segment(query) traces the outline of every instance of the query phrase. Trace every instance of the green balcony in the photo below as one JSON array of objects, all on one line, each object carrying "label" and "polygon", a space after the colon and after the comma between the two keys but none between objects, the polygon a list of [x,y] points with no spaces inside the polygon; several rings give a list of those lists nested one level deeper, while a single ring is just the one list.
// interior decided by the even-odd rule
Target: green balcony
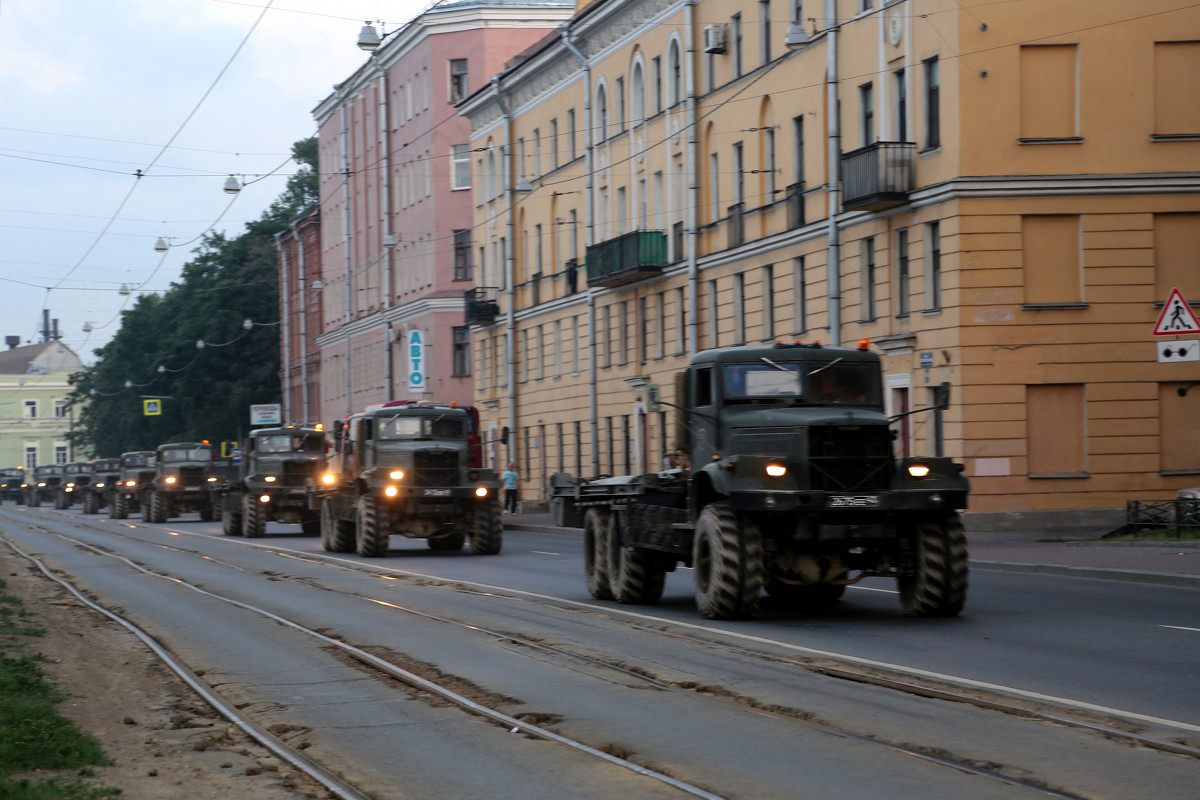
[{"label": "green balcony", "polygon": [[660,274],[667,261],[666,235],[660,231],[634,231],[586,248],[586,270],[589,285],[609,288],[640,280]]}]

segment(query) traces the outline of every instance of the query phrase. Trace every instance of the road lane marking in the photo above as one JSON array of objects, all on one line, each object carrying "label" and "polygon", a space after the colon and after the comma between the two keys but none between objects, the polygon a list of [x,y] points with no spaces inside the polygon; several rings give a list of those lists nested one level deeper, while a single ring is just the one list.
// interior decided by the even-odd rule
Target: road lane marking
[{"label": "road lane marking", "polygon": [[1195,632],[1200,632],[1200,628],[1196,628],[1180,626],[1165,625],[1161,625],[1158,627],[1188,631]]}]

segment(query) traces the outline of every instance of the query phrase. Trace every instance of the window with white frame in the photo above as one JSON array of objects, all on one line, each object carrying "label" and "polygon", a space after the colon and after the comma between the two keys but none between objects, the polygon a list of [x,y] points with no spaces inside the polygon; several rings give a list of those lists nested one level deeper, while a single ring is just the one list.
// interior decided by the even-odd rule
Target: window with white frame
[{"label": "window with white frame", "polygon": [[469,93],[468,70],[468,59],[450,59],[449,64],[449,86],[450,102],[456,103],[466,98]]},{"label": "window with white frame", "polygon": [[29,419],[37,418],[38,414],[38,405],[37,400],[28,399],[23,401],[23,417]]},{"label": "window with white frame", "polygon": [[451,145],[452,175],[452,190],[462,190],[471,188],[470,175],[470,156],[469,145],[463,144]]}]

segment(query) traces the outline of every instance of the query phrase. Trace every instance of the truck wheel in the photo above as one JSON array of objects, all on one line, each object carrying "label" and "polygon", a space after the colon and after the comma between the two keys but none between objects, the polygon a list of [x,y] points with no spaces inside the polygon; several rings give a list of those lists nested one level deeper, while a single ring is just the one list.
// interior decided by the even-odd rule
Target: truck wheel
[{"label": "truck wheel", "polygon": [[427,539],[428,546],[431,550],[443,552],[456,552],[461,551],[465,543],[466,535],[461,531],[451,531],[446,533],[431,537]]},{"label": "truck wheel", "polygon": [[214,520],[214,508],[211,499],[209,502],[201,506],[198,510],[200,520],[204,522],[210,522]]},{"label": "truck wheel", "polygon": [[308,536],[315,536],[321,534],[321,521],[319,516],[312,516],[302,520],[300,524],[302,533]]},{"label": "truck wheel", "polygon": [[965,603],[968,585],[968,562],[966,538],[959,516],[955,514],[941,520],[921,522],[917,524],[913,535],[911,561],[903,566],[898,579],[898,586],[905,615],[912,616],[955,616],[961,611]]},{"label": "truck wheel", "polygon": [[374,497],[370,495],[364,495],[358,499],[357,510],[356,552],[361,556],[369,558],[383,557],[387,554],[389,542],[389,528],[386,509],[380,509]]},{"label": "truck wheel", "polygon": [[55,493],[54,502],[54,508],[60,510],[64,510],[70,507],[69,495],[63,491],[59,491]]},{"label": "truck wheel", "polygon": [[609,529],[611,513],[608,509],[592,508],[587,510],[584,521],[584,546],[585,574],[589,593],[594,598],[600,600],[612,599],[609,570]]},{"label": "truck wheel", "polygon": [[243,495],[242,502],[242,531],[244,536],[248,538],[262,538],[265,534],[266,519],[264,506],[255,495],[248,493]]},{"label": "truck wheel", "polygon": [[694,595],[696,604],[702,615],[711,619],[734,619],[752,617],[757,610],[762,594],[764,579],[764,557],[761,533],[755,524],[739,520],[729,503],[722,501],[709,504],[701,512],[695,528],[693,547],[693,564],[695,579]]},{"label": "truck wheel", "polygon": [[327,498],[322,501],[321,508],[321,531],[323,548],[328,552],[346,553],[353,552],[355,548],[355,536],[354,523],[338,519],[334,514],[332,500]]},{"label": "truck wheel", "polygon": [[100,506],[100,497],[90,491],[84,495],[82,505],[82,510],[84,514],[94,514],[98,513]]},{"label": "truck wheel", "polygon": [[115,519],[126,519],[129,515],[129,511],[127,498],[122,494],[117,494],[114,499],[111,505],[111,511],[110,516]]},{"label": "truck wheel", "polygon": [[611,596],[619,602],[629,604],[655,604],[661,597],[665,583],[666,574],[653,554],[644,550],[622,546],[619,514],[612,513],[609,531],[608,564]]},{"label": "truck wheel", "polygon": [[242,517],[240,502],[236,504],[236,508],[227,507],[223,510],[222,517],[222,529],[224,534],[228,536],[242,536]]},{"label": "truck wheel", "polygon": [[40,506],[40,496],[37,492],[31,493],[27,506],[36,508]]},{"label": "truck wheel", "polygon": [[165,523],[169,520],[171,513],[171,504],[169,496],[161,492],[153,491],[151,495],[150,501],[147,512],[146,508],[143,509],[143,519],[146,519],[147,513],[149,517],[148,521],[152,523],[161,524]]},{"label": "truck wheel", "polygon": [[492,555],[499,554],[502,548],[503,534],[502,512],[499,498],[475,504],[474,523],[470,536],[471,552],[477,555]]}]

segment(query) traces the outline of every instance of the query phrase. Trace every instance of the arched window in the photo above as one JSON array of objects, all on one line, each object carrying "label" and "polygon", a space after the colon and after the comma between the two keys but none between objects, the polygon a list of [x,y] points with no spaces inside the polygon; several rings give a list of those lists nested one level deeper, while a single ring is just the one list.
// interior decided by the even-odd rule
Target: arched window
[{"label": "arched window", "polygon": [[631,111],[631,123],[634,127],[643,123],[646,117],[646,104],[645,77],[642,63],[639,59],[633,65],[631,77],[631,101],[630,105]]},{"label": "arched window", "polygon": [[678,40],[672,39],[669,45],[668,52],[668,103],[673,106],[683,100],[682,65],[680,50]]},{"label": "arched window", "polygon": [[495,149],[493,145],[489,145],[487,153],[487,165],[486,169],[487,179],[487,195],[489,200],[497,197],[497,168],[495,154]]},{"label": "arched window", "polygon": [[594,111],[595,115],[596,133],[595,140],[597,143],[605,141],[607,137],[608,127],[608,112],[606,88],[604,84],[600,84],[597,89],[595,107]]}]

